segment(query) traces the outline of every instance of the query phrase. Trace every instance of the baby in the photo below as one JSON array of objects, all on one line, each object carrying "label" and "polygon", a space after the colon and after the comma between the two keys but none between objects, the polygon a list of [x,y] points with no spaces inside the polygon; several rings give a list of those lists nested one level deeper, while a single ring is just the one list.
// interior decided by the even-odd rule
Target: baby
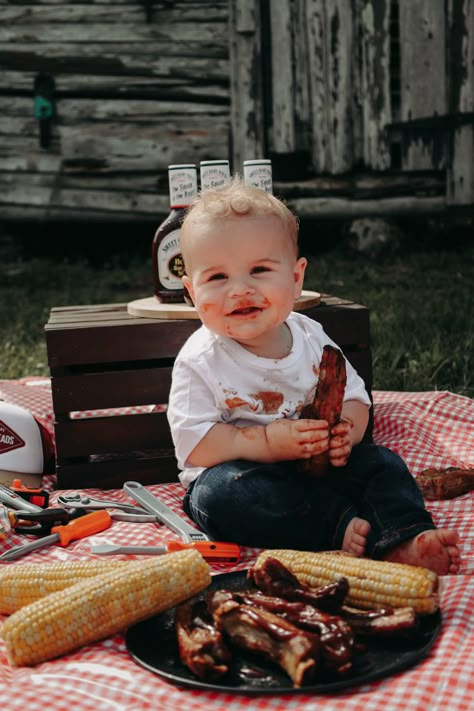
[{"label": "baby", "polygon": [[[168,413],[182,483],[186,486],[183,509],[209,537],[264,548],[291,548],[305,550],[341,549],[356,555],[423,565],[440,574],[457,573],[460,563],[457,532],[436,528],[414,479],[401,458],[389,449],[362,441],[367,426],[370,401],[362,380],[347,360],[347,377],[341,421],[329,431],[327,421],[300,418],[303,407],[314,399],[323,345],[334,344],[317,322],[293,310],[294,302],[301,293],[307,260],[297,254],[298,221],[291,211],[273,195],[248,187],[236,176],[225,189],[202,191],[189,210],[181,229],[181,247],[187,274],[183,278],[203,325],[188,339],[175,360]],[[326,473],[313,479],[301,472],[300,461],[328,451],[329,467]]]}]

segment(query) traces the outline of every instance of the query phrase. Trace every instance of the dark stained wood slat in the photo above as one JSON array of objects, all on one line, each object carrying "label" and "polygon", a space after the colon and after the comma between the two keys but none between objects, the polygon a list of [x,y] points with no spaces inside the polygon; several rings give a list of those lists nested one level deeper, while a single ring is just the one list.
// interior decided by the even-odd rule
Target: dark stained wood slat
[{"label": "dark stained wood slat", "polygon": [[56,446],[58,461],[71,458],[114,453],[129,453],[133,451],[167,449],[172,451],[173,446],[165,412],[157,413],[109,416],[78,419],[55,423]]},{"label": "dark stained wood slat", "polygon": [[167,403],[171,384],[171,375],[172,367],[161,367],[130,370],[125,369],[120,371],[84,373],[52,377],[52,392],[55,414],[107,408],[115,408],[144,405],[158,405]]},{"label": "dark stained wood slat", "polygon": [[46,325],[46,337],[50,367],[53,373],[55,368],[102,363],[116,363],[120,362],[150,360],[161,358],[173,358],[192,332],[200,326],[199,321],[166,321],[166,339],[161,334],[154,320],[144,319],[140,325],[134,322],[96,324],[50,330]]},{"label": "dark stained wood slat", "polygon": [[94,461],[74,462],[62,461],[57,468],[58,489],[68,489],[95,488],[108,489],[122,487],[125,482],[131,480],[138,481],[145,485],[178,481],[178,471],[175,458],[171,455],[155,456],[140,458],[136,457],[126,457],[109,461]]}]

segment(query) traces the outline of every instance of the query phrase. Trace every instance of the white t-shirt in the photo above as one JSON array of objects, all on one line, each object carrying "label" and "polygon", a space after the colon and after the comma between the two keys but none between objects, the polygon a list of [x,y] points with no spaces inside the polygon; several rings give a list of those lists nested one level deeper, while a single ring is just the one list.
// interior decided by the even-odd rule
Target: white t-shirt
[{"label": "white t-shirt", "polygon": [[[327,344],[336,345],[327,335],[319,323],[300,313],[292,312],[286,321],[293,338],[292,349],[286,357],[279,359],[266,358],[254,355],[231,338],[217,336],[202,325],[184,344],[175,361],[167,413],[180,471],[179,479],[187,487],[205,468],[187,466],[187,457],[215,423],[230,423],[236,426],[266,425],[278,418],[298,419],[303,406],[313,401],[316,389],[323,346]],[[370,401],[363,381],[346,359],[347,382],[343,400],[358,400],[370,406]]]}]

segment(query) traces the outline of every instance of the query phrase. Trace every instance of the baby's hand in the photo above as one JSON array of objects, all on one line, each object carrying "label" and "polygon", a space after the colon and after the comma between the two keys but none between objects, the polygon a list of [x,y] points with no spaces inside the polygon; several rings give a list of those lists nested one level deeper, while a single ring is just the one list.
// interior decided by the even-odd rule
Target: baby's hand
[{"label": "baby's hand", "polygon": [[291,420],[287,419],[278,419],[266,426],[266,437],[270,452],[272,461],[307,459],[327,451],[329,445],[327,422],[322,420],[306,419]]},{"label": "baby's hand", "polygon": [[337,467],[341,467],[346,465],[352,449],[352,442],[350,434],[351,424],[346,420],[343,419],[333,427],[331,431],[331,435],[329,441],[329,459],[332,466]]}]

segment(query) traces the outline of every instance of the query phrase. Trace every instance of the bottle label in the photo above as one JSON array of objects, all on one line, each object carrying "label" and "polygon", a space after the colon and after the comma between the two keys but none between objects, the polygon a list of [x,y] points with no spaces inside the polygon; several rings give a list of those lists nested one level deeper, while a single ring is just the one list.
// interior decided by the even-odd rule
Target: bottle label
[{"label": "bottle label", "polygon": [[197,175],[196,166],[169,166],[169,177],[170,205],[173,208],[188,206],[192,201],[196,195],[197,191]]},{"label": "bottle label", "polygon": [[201,162],[200,166],[201,188],[202,190],[213,189],[220,189],[224,187],[229,180],[230,176],[229,161],[216,161],[214,162]]},{"label": "bottle label", "polygon": [[167,234],[161,241],[158,247],[157,254],[157,262],[159,281],[164,288],[174,290],[182,290],[183,286],[181,278],[184,273],[184,264],[180,249],[180,245],[179,241],[180,235],[180,229],[175,229]]},{"label": "bottle label", "polygon": [[244,180],[247,184],[265,191],[265,192],[272,193],[272,167],[270,161],[265,160],[263,161],[244,161]]}]

